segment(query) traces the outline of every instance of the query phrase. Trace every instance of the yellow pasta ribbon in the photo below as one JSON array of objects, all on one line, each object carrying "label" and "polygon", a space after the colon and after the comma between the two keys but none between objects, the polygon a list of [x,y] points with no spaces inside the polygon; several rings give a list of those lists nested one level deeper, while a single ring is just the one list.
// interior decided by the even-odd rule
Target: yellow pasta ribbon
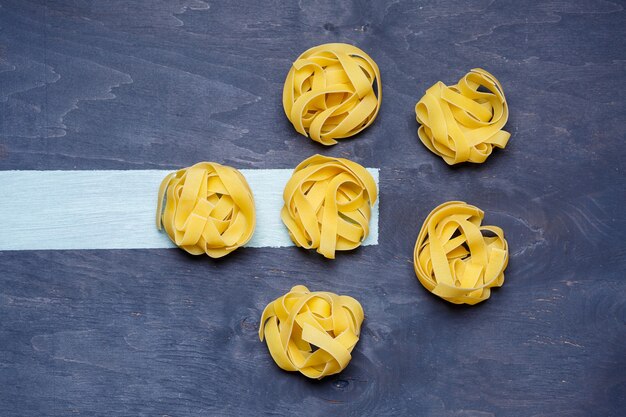
[{"label": "yellow pasta ribbon", "polygon": [[500,287],[504,281],[504,271],[508,263],[508,246],[501,228],[494,226],[480,226],[485,214],[479,208],[459,201],[451,201],[436,207],[426,219],[418,236],[414,251],[414,266],[417,277],[425,288],[439,297],[456,304],[475,304],[490,298],[490,287]]},{"label": "yellow pasta ribbon", "polygon": [[418,135],[423,144],[431,151],[440,156],[450,165],[467,161],[475,163],[483,163],[495,147],[505,148],[511,134],[502,130],[508,119],[508,107],[501,84],[491,73],[477,67],[461,78],[457,84],[449,87],[440,81],[427,90],[415,107],[417,121],[421,124],[418,130]]},{"label": "yellow pasta ribbon", "polygon": [[281,212],[281,218],[288,229],[291,239],[297,246],[315,250],[327,258],[334,259],[336,250],[350,250],[358,247],[369,234],[369,223],[371,208],[377,198],[377,187],[372,175],[362,166],[346,159],[314,155],[298,165],[284,189],[283,198],[285,204]]},{"label": "yellow pasta ribbon", "polygon": [[[222,257],[248,242],[252,236],[255,226],[255,210],[252,192],[245,178],[237,169],[211,162],[200,162],[188,168],[182,169],[165,177],[159,188],[156,223],[159,230],[163,227],[172,241],[181,248],[194,255],[206,254],[214,258]],[[165,208],[161,207],[166,196]]]},{"label": "yellow pasta ribbon", "polygon": [[265,340],[272,357],[280,368],[287,371],[298,371],[310,378],[320,379],[326,376],[341,372],[351,360],[351,353],[359,338],[361,325],[364,318],[364,312],[359,302],[352,297],[325,292],[310,292],[304,285],[296,285],[288,293],[267,305],[262,314],[259,332],[260,341]]},{"label": "yellow pasta ribbon", "polygon": [[357,134],[371,124],[377,115],[381,104],[382,92],[379,68],[369,55],[357,47],[341,43],[331,43],[314,47],[301,54],[293,64],[287,76],[283,91],[283,106],[287,117],[299,133],[325,145],[333,145],[337,143],[336,139],[344,138]]}]

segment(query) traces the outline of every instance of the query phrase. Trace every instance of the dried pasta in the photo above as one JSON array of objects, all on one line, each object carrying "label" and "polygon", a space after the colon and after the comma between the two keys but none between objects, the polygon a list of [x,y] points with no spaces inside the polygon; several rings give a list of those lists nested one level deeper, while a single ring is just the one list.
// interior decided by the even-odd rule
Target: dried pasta
[{"label": "dried pasta", "polygon": [[[159,192],[156,223],[159,230],[163,227],[170,238],[177,246],[194,255],[206,254],[214,258],[222,257],[248,242],[252,236],[255,226],[255,211],[253,194],[244,176],[234,168],[210,162],[200,162],[188,168],[182,169],[165,177],[160,186]],[[165,207],[161,206],[165,196]]]},{"label": "dried pasta", "polygon": [[333,145],[337,143],[336,139],[349,137],[358,133],[370,125],[376,117],[380,107],[382,96],[380,73],[378,67],[371,57],[357,47],[341,43],[331,43],[314,47],[302,53],[292,65],[285,82],[283,92],[283,107],[287,117],[299,133],[325,145]]},{"label": "dried pasta", "polygon": [[297,246],[315,250],[327,258],[334,259],[336,250],[350,250],[358,247],[369,234],[369,223],[371,208],[377,198],[377,187],[372,175],[362,166],[346,159],[314,155],[298,165],[284,189],[283,198],[285,203],[281,213],[281,218],[288,229],[291,238]]},{"label": "dried pasta", "polygon": [[259,332],[260,341],[265,340],[272,357],[280,368],[287,371],[298,371],[310,378],[320,379],[326,376],[341,372],[351,360],[351,353],[359,338],[361,325],[364,318],[364,312],[359,302],[352,297],[325,292],[310,292],[304,285],[296,285],[291,291],[267,305],[262,314]]},{"label": "dried pasta", "polygon": [[461,78],[457,84],[449,87],[439,81],[428,90],[415,107],[417,121],[421,124],[418,130],[418,135],[423,144],[431,151],[441,157],[450,165],[467,161],[475,163],[483,163],[492,152],[494,147],[505,148],[511,134],[502,130],[508,119],[509,111],[502,87],[497,79],[490,73],[477,67]]},{"label": "dried pasta", "polygon": [[481,226],[484,214],[479,208],[459,201],[451,201],[436,207],[425,220],[417,239],[414,251],[414,266],[417,277],[424,287],[435,295],[455,304],[475,304],[490,298],[490,288],[502,286],[504,279],[504,271],[508,263],[508,246],[501,228],[494,226]]}]

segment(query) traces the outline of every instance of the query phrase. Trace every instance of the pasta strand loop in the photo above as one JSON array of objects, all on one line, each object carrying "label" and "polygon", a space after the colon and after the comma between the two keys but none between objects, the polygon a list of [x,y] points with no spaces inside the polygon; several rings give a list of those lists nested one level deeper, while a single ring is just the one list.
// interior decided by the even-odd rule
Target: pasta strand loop
[{"label": "pasta strand loop", "polygon": [[491,73],[477,67],[461,78],[457,84],[449,87],[440,81],[427,90],[415,107],[416,119],[421,125],[418,130],[419,139],[432,152],[443,158],[445,162],[451,165],[467,161],[474,163],[483,163],[492,152],[494,147],[505,148],[511,134],[502,130],[508,119],[509,111],[501,84]]},{"label": "pasta strand loop", "polygon": [[346,159],[315,155],[301,162],[295,169],[284,190],[283,197],[285,203],[281,213],[282,220],[288,229],[291,239],[297,246],[315,250],[327,258],[334,259],[336,250],[350,250],[359,246],[369,234],[369,224],[371,209],[377,198],[376,182],[370,173],[362,166]]},{"label": "pasta strand loop", "polygon": [[490,298],[490,288],[502,286],[504,280],[504,271],[508,263],[509,256],[507,243],[501,228],[494,226],[481,226],[484,215],[483,211],[476,207],[459,201],[451,201],[436,207],[426,219],[419,233],[414,250],[414,267],[417,278],[428,291],[452,303],[459,304],[475,304]]},{"label": "pasta strand loop", "polygon": [[370,125],[377,116],[382,98],[382,89],[379,68],[369,55],[357,47],[341,43],[331,43],[314,47],[301,54],[293,64],[287,76],[283,91],[283,107],[287,117],[299,133],[327,146],[337,144],[335,139],[346,138],[358,133]]},{"label": "pasta strand loop", "polygon": [[[165,177],[159,188],[156,222],[159,230],[163,227],[172,241],[182,249],[194,255],[206,254],[213,258],[222,257],[248,242],[252,236],[255,226],[255,211],[253,194],[244,176],[234,168],[211,162],[200,162],[188,168],[182,169]],[[166,205],[163,209],[163,199]]]},{"label": "pasta strand loop", "polygon": [[259,331],[260,340],[265,341],[273,359],[280,368],[287,371],[298,371],[310,378],[318,379],[341,372],[351,360],[351,353],[359,339],[361,325],[364,318],[364,312],[359,302],[352,297],[326,292],[311,292],[304,285],[296,285],[291,291],[267,305],[262,314]]}]

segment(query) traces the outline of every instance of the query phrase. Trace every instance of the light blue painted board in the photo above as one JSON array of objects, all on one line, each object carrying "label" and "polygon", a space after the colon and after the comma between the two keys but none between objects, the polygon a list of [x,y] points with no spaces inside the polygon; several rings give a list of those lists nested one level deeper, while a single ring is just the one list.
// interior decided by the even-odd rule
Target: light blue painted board
[{"label": "light blue painted board", "polygon": [[[0,171],[0,250],[118,249],[169,248],[174,246],[165,233],[158,231],[155,226],[155,215],[158,188],[161,181],[171,171],[155,170],[99,170],[95,171]],[[280,211],[283,205],[282,194],[284,187],[292,173],[292,169],[241,169],[249,183],[255,198],[257,226],[253,237],[246,247],[277,247],[294,246],[280,218]],[[370,234],[363,245],[378,245],[378,201],[373,209],[370,224]],[[375,180],[379,183],[379,170],[374,168],[368,168]]]}]

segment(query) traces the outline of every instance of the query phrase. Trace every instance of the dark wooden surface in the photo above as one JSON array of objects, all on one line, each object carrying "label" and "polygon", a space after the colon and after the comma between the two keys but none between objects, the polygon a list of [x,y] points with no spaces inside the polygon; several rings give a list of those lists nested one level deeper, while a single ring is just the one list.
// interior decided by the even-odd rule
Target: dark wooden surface
[{"label": "dark wooden surface", "polygon": [[[290,168],[315,152],[345,157],[381,170],[380,244],[338,256],[334,262],[299,249],[243,249],[220,261],[194,257],[177,250],[63,251],[0,252],[0,416],[110,415],[181,416],[297,415],[544,416],[622,416],[626,407],[625,266],[626,14],[623,3],[597,0],[553,1],[356,1],[244,2],[187,0],[119,1],[1,0],[0,7],[0,169],[127,169],[176,168],[207,159],[245,168]],[[283,81],[292,59],[312,45],[338,41],[352,43],[369,52],[382,69],[383,107],[374,125],[355,138],[326,149],[298,135],[283,116],[280,99]],[[488,222],[504,227],[512,252],[505,283],[487,302],[472,308],[449,305],[423,290],[412,270],[412,247],[423,219],[437,203],[459,198],[485,209]],[[367,318],[350,366],[341,374],[317,382],[277,369],[256,333],[262,307],[297,283],[354,296],[362,302]],[[482,165],[450,168],[418,143],[413,107],[427,87],[440,80],[451,84],[472,67],[485,67],[503,83],[511,110],[509,146]]]}]

